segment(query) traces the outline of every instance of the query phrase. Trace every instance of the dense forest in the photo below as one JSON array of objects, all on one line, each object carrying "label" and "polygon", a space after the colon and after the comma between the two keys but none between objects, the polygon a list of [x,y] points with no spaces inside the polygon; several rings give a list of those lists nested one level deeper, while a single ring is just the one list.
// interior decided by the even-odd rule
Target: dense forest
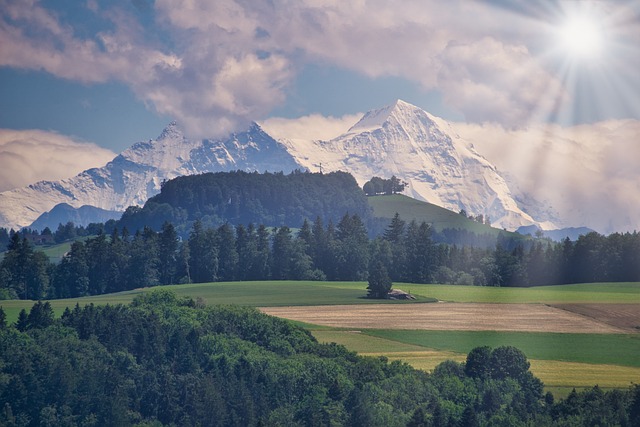
[{"label": "dense forest", "polygon": [[515,347],[474,348],[463,363],[448,361],[441,364],[431,373],[415,370],[408,365],[379,358],[363,358],[335,344],[319,344],[309,332],[286,321],[259,313],[256,309],[227,306],[209,306],[162,290],[140,295],[130,305],[74,307],[55,320],[50,304],[37,302],[28,313],[23,311],[16,325],[7,325],[0,311],[0,424],[8,426],[128,426],[195,425],[222,426],[490,426],[634,426],[640,424],[640,385],[626,390],[604,391],[597,387],[578,393],[574,391],[564,400],[556,402],[551,394],[543,394],[543,383],[531,374],[526,356]]},{"label": "dense forest", "polygon": [[329,280],[366,281],[373,271],[396,282],[437,283],[484,286],[527,286],[593,282],[640,282],[640,233],[603,235],[594,232],[581,237],[575,242],[568,240],[556,243],[541,239],[529,241],[526,248],[516,241],[505,239],[492,248],[459,247],[434,242],[431,228],[427,223],[405,222],[398,216],[393,217],[382,236],[370,239],[364,223],[356,214],[343,216],[337,224],[324,224],[319,217],[312,223],[305,220],[296,232],[286,226],[269,228],[264,225],[232,226],[226,223],[216,228],[206,227],[199,221],[194,222],[186,240],[181,241],[173,224],[165,223],[158,232],[146,227],[132,236],[126,230],[75,242],[59,264],[52,264],[42,252],[35,250],[30,240],[18,233],[13,234],[4,258],[0,263],[0,298],[30,299],[80,297],[166,284],[248,280]]},{"label": "dense forest", "polygon": [[159,194],[149,199],[142,208],[130,206],[115,226],[133,231],[149,227],[157,232],[165,221],[172,223],[181,235],[186,235],[196,219],[206,226],[218,226],[228,222],[233,225],[250,223],[278,226],[300,227],[305,219],[319,217],[326,221],[337,222],[346,212],[359,215],[366,222],[372,213],[365,195],[351,174],[343,172],[334,172],[326,174],[295,171],[287,175],[280,173],[252,173],[236,171],[177,177],[164,183]]}]

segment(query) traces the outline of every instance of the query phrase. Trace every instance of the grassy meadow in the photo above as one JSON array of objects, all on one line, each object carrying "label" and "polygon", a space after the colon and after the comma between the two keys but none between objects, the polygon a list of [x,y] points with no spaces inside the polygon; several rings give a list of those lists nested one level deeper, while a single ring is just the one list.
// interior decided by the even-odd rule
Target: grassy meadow
[{"label": "grassy meadow", "polygon": [[367,199],[375,217],[392,219],[397,212],[402,219],[408,222],[414,220],[419,223],[424,221],[430,224],[437,231],[441,231],[448,228],[453,229],[463,229],[478,234],[484,234],[497,235],[503,233],[513,236],[521,236],[513,232],[509,232],[476,222],[449,210],[433,204],[415,199],[401,194],[388,195],[368,196]]},{"label": "grassy meadow", "polygon": [[[597,384],[604,388],[625,388],[632,383],[640,383],[640,334],[592,334],[587,332],[576,334],[479,331],[442,331],[370,329],[354,330],[298,323],[311,330],[319,341],[340,343],[352,350],[366,355],[387,357],[391,360],[403,360],[420,369],[431,370],[439,363],[447,359],[463,361],[468,351],[477,346],[513,345],[523,350],[531,362],[532,371],[544,381],[549,390],[564,396],[574,387],[579,388]],[[208,283],[164,286],[180,295],[203,299],[207,304],[236,304],[260,307],[366,304],[382,302],[363,298],[366,293],[366,282],[263,281],[256,282]],[[640,283],[603,283],[524,288],[506,288],[405,284],[393,285],[418,297],[416,302],[387,301],[392,304],[410,304],[432,302],[436,300],[456,302],[557,304],[564,303],[598,303],[605,304],[640,303]],[[50,301],[56,313],[60,315],[66,307],[72,307],[76,304],[109,304],[128,303],[137,295],[157,288],[146,288],[106,295]],[[9,322],[15,321],[21,308],[29,309],[34,301],[0,301]]]}]

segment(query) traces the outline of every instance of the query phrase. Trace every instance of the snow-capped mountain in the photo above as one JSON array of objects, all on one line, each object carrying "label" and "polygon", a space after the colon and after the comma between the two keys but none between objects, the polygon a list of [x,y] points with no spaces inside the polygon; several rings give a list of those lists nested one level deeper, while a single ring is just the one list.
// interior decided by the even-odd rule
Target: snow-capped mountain
[{"label": "snow-capped mountain", "polygon": [[447,123],[408,103],[399,100],[393,104],[384,108],[368,112],[344,134],[328,141],[317,141],[294,139],[281,139],[283,143],[298,162],[311,170],[344,170],[349,172],[362,184],[374,176],[387,177],[394,175],[408,183],[406,194],[455,211],[463,209],[470,214],[489,216],[494,226],[514,229],[524,225],[537,224],[545,228],[554,228],[553,224],[538,222],[519,207],[504,179],[492,164],[475,151],[473,147],[457,135]]},{"label": "snow-capped mountain", "polygon": [[72,178],[58,181],[42,181],[29,186],[0,193],[0,227],[19,229],[29,225],[41,215],[62,202],[74,207],[88,205],[107,210],[123,211],[130,205],[143,205],[147,199],[159,192],[163,181],[182,175],[231,170],[260,171],[268,170],[289,172],[300,167],[282,145],[267,134],[255,123],[245,132],[233,134],[226,140],[201,140],[195,141],[186,139],[176,124],[172,122],[156,140],[136,143],[102,168],[89,169]]},{"label": "snow-capped mountain", "polygon": [[255,123],[245,132],[234,134],[224,140],[188,140],[174,122],[168,126],[157,139],[135,144],[102,168],[90,169],[72,178],[59,181],[44,181],[22,188],[0,193],[0,227],[27,227],[40,215],[62,202],[74,207],[88,205],[107,210],[123,211],[130,205],[142,205],[150,197],[158,193],[163,181],[182,175],[231,170],[290,172],[295,169],[334,171],[339,170],[351,173],[361,185],[374,176],[388,178],[393,175],[407,182],[406,194],[455,211],[463,209],[471,214],[489,216],[494,226],[515,229],[524,225],[536,224],[545,229],[557,227],[537,221],[519,207],[506,182],[493,165],[475,151],[473,147],[457,135],[448,123],[408,103],[399,100],[392,105],[367,113],[344,134],[328,141],[281,138],[277,140]]}]

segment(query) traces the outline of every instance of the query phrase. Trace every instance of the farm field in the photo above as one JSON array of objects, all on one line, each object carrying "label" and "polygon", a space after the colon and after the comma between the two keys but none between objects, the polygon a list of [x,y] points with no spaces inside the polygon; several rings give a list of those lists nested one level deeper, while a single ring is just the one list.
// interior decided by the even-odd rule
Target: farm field
[{"label": "farm field", "polygon": [[[93,303],[98,305],[126,303],[131,302],[136,295],[156,289],[165,289],[174,291],[177,295],[203,299],[207,304],[235,304],[247,306],[291,306],[350,304],[378,304],[379,301],[363,298],[366,294],[366,283],[360,282],[325,282],[303,281],[259,281],[255,282],[220,282],[162,286],[151,288],[146,288],[110,294],[77,298],[49,300],[57,315],[61,315],[66,307],[72,307],[77,304],[84,305]],[[17,320],[19,311],[24,308],[28,310],[36,301],[22,300],[6,300],[0,302],[7,316],[7,322],[13,322]],[[436,302],[435,298],[419,297],[416,301],[388,301],[387,304],[412,304],[424,302]]]},{"label": "farm field", "polygon": [[364,305],[350,305],[274,307],[266,307],[261,310],[268,314],[303,322],[327,326],[347,328],[435,330],[456,331],[514,331],[537,332],[582,333],[625,333],[623,329],[612,326],[593,318],[541,304],[518,304],[464,303],[440,303],[434,304],[390,305],[386,304]]},{"label": "farm field", "polygon": [[[321,341],[336,342],[365,355],[383,355],[392,360],[403,360],[418,368],[430,370],[445,359],[463,361],[467,352],[478,345],[512,345],[522,349],[530,360],[533,372],[543,380],[549,390],[564,395],[574,387],[585,387],[597,384],[604,388],[626,388],[632,383],[640,383],[640,339],[638,315],[640,311],[640,283],[608,283],[529,288],[490,288],[444,285],[395,284],[419,298],[417,302],[381,302],[364,299],[366,282],[324,282],[266,281],[257,282],[212,283],[162,286],[180,295],[203,299],[207,304],[236,304],[259,307],[266,311],[294,309],[313,314],[331,309],[341,311],[339,322],[323,326],[322,321],[307,317],[295,322],[309,329]],[[136,295],[158,288],[150,288],[98,296],[50,301],[59,316],[64,308],[76,305],[129,303]],[[21,308],[29,309],[34,301],[0,301],[9,322],[15,321]],[[416,319],[405,315],[404,324],[391,328],[392,322],[399,322],[403,313],[431,313],[431,318]],[[369,320],[357,319],[370,311]],[[446,303],[428,304],[435,298]],[[485,316],[486,321],[478,321],[481,314]],[[419,330],[417,320],[424,322]]]}]

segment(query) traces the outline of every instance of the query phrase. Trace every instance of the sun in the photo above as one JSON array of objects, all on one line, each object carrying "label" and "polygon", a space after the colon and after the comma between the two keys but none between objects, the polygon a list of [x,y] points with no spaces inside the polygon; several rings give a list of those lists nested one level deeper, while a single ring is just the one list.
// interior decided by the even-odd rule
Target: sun
[{"label": "sun", "polygon": [[561,49],[575,58],[590,59],[597,58],[602,53],[604,39],[602,29],[597,20],[589,16],[574,16],[568,18],[561,26],[558,32],[558,36]]}]

